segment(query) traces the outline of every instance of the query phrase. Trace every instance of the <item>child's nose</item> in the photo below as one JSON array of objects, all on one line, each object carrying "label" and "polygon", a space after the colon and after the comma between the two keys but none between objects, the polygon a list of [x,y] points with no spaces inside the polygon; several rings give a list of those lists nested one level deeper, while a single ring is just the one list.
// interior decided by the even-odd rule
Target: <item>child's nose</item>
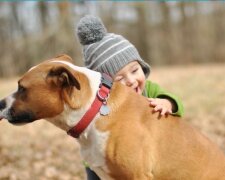
[{"label": "child's nose", "polygon": [[131,85],[132,87],[132,83],[128,81],[126,82],[126,86],[130,87]]},{"label": "child's nose", "polygon": [[126,85],[130,87],[131,86],[133,85],[134,81],[135,80],[131,77],[127,77],[126,81]]}]

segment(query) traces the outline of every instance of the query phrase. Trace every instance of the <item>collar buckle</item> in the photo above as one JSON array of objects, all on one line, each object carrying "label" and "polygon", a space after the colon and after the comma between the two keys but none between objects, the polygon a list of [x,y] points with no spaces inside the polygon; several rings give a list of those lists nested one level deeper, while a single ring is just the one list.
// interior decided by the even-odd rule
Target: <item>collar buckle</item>
[{"label": "collar buckle", "polygon": [[109,94],[105,94],[107,95],[104,97],[101,95],[99,90],[98,89],[97,95],[98,99],[102,102],[104,103],[105,101],[106,103],[109,96]]}]

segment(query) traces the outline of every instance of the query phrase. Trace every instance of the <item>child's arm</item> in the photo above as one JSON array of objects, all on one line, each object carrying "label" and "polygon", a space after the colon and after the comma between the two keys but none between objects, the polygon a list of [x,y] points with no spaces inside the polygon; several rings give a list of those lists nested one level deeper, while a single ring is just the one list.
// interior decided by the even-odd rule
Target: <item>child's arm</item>
[{"label": "child's arm", "polygon": [[157,84],[150,81],[146,81],[145,90],[145,96],[149,99],[150,103],[150,105],[154,107],[154,111],[158,111],[162,115],[172,114],[173,115],[182,116],[184,112],[183,104],[182,103],[178,97],[170,93],[166,92]]}]

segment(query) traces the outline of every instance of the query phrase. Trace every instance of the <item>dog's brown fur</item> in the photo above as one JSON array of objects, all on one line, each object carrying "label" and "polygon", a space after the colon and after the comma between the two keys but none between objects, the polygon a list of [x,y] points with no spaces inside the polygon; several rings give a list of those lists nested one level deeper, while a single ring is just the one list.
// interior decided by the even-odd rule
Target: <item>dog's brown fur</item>
[{"label": "dog's brown fur", "polygon": [[116,85],[111,94],[110,101],[113,105],[109,105],[113,107],[116,102],[116,111],[111,116],[100,118],[96,127],[103,131],[110,131],[111,135],[107,147],[106,157],[111,174],[116,179],[138,179],[177,180],[212,180],[216,179],[220,180],[225,179],[225,158],[223,153],[219,148],[181,118],[173,116],[159,118],[157,113],[154,115],[148,107],[149,105],[146,99],[137,95],[128,88]]}]

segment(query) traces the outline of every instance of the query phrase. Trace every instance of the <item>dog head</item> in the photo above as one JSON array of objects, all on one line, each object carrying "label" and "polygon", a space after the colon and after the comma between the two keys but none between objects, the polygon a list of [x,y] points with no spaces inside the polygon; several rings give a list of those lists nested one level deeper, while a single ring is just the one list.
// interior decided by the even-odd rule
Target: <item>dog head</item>
[{"label": "dog head", "polygon": [[75,110],[79,109],[89,102],[90,97],[92,93],[88,76],[86,75],[89,70],[85,68],[75,66],[69,62],[71,60],[70,56],[62,55],[52,59],[44,62],[32,68],[21,77],[18,82],[18,87],[17,91],[0,101],[0,119],[6,118],[10,123],[17,124],[21,124],[32,122],[39,119],[47,118],[51,118],[56,116],[60,114],[64,111],[65,105],[71,109]]}]

